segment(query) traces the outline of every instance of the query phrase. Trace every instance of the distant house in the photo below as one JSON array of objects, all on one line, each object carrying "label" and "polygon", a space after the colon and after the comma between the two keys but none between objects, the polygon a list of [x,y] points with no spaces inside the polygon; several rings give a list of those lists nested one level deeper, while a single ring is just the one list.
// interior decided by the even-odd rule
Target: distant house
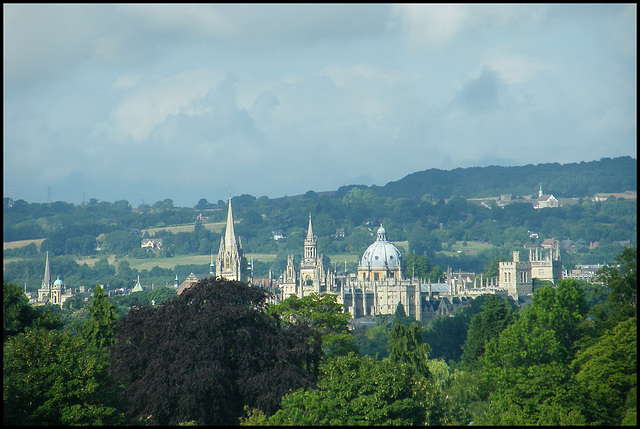
[{"label": "distant house", "polygon": [[141,248],[150,248],[154,250],[159,249],[161,249],[163,243],[162,239],[150,238],[146,238],[141,241]]},{"label": "distant house", "polygon": [[537,203],[534,207],[535,209],[550,208],[555,208],[559,207],[559,203],[557,199],[552,195],[542,195],[537,199]]},{"label": "distant house", "polygon": [[635,191],[626,191],[623,193],[599,193],[595,194],[593,199],[596,201],[604,201],[611,197],[617,198],[628,199],[637,199],[637,192]]},{"label": "distant house", "polygon": [[547,249],[555,248],[559,243],[558,241],[552,238],[546,238],[548,239],[544,239],[540,246],[541,247]]}]

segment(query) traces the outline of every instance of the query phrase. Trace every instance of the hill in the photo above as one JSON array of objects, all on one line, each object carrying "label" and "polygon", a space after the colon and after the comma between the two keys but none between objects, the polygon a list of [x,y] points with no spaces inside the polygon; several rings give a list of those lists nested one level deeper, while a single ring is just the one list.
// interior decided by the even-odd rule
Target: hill
[{"label": "hill", "polygon": [[527,196],[536,195],[541,184],[545,193],[565,198],[591,196],[597,193],[608,192],[620,192],[637,189],[637,160],[628,156],[611,159],[607,157],[597,161],[564,164],[554,163],[508,167],[498,166],[463,168],[449,170],[431,169],[413,173],[397,181],[392,181],[381,187],[375,185],[371,187],[376,195],[395,198],[419,198],[426,194],[439,199],[446,199],[456,196],[467,198],[477,198],[497,196],[504,194],[511,194],[515,196]]}]

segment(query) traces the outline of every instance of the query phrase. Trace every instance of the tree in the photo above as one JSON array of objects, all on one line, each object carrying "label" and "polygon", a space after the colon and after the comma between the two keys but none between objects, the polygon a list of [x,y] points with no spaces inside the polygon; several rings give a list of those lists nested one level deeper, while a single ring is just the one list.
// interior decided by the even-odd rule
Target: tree
[{"label": "tree", "polygon": [[416,321],[412,317],[408,316],[407,317],[403,304],[399,301],[394,312],[394,324],[401,324],[407,327]]},{"label": "tree", "polygon": [[60,329],[63,325],[59,318],[51,312],[44,309],[37,309],[32,307],[29,303],[24,291],[14,284],[3,280],[3,343],[10,337],[22,332],[29,327],[41,327],[47,329]]},{"label": "tree", "polygon": [[429,377],[428,356],[430,349],[429,345],[422,342],[422,329],[415,321],[408,327],[397,322],[392,329],[388,347],[389,355],[388,359],[397,362],[403,362],[412,365],[418,373],[425,377]]},{"label": "tree", "polygon": [[628,247],[624,249],[622,253],[616,257],[616,264],[610,265],[603,268],[598,272],[597,279],[605,284],[610,290],[606,305],[606,313],[610,319],[606,326],[611,328],[621,321],[633,317],[637,317],[637,248]]},{"label": "tree", "polygon": [[387,359],[380,361],[370,357],[361,357],[351,354],[327,362],[322,367],[322,375],[318,382],[318,389],[302,389],[283,397],[282,408],[265,422],[270,425],[304,425],[308,426],[329,425],[349,426],[354,425],[440,425],[448,422],[441,393],[431,382],[418,373],[411,365]]},{"label": "tree", "polygon": [[534,424],[548,425],[569,424],[584,424],[582,393],[569,366],[575,354],[576,346],[582,335],[582,324],[586,310],[583,292],[575,280],[565,279],[560,281],[557,288],[546,286],[534,294],[532,303],[516,321],[504,329],[498,338],[491,339],[485,346],[485,353],[480,359],[482,370],[482,388],[491,404],[486,414],[480,417],[478,423],[488,425],[511,425]]},{"label": "tree", "polygon": [[187,421],[194,421],[202,425],[236,425],[245,405],[262,410],[267,415],[273,414],[278,407],[282,396],[291,390],[314,386],[321,354],[320,336],[305,324],[293,324],[273,317],[265,312],[267,295],[265,291],[240,282],[208,278],[197,283],[180,295],[158,307],[141,306],[133,307],[126,317],[121,318],[116,327],[117,343],[110,349],[114,378],[128,386],[122,398],[128,404],[127,415],[133,419],[146,419],[155,424],[172,425]]},{"label": "tree", "polygon": [[3,425],[115,425],[123,423],[123,414],[118,409],[117,388],[108,374],[108,364],[100,355],[89,350],[86,343],[80,336],[54,330],[28,328],[25,332],[10,338],[3,347]]},{"label": "tree", "polygon": [[115,306],[107,301],[107,296],[104,294],[101,286],[97,285],[94,290],[94,294],[92,302],[88,309],[91,317],[80,327],[80,332],[90,348],[94,350],[104,350],[115,343],[114,325],[117,318],[115,311]]},{"label": "tree", "polygon": [[484,274],[485,278],[493,278],[498,277],[499,273],[499,263],[502,262],[510,261],[509,257],[499,256],[491,260],[484,268]]},{"label": "tree", "polygon": [[612,329],[605,332],[596,343],[578,352],[572,366],[576,373],[576,380],[583,385],[586,391],[584,396],[586,404],[584,408],[588,422],[597,425],[622,425],[625,419],[634,416],[638,412],[635,398],[637,390],[637,318],[631,318],[620,323]]},{"label": "tree", "polygon": [[343,305],[337,303],[337,296],[332,294],[318,294],[314,293],[300,298],[294,295],[277,304],[269,306],[268,311],[272,314],[276,314],[284,320],[289,320],[293,323],[302,323],[318,331],[322,338],[323,351],[326,357],[331,357],[345,355],[351,352],[358,353],[358,348],[354,343],[353,335],[348,331],[348,323],[351,319],[351,314],[343,312]]},{"label": "tree", "polygon": [[463,348],[462,361],[468,365],[473,365],[484,352],[484,347],[487,342],[493,338],[497,338],[500,334],[514,319],[513,314],[506,301],[494,295],[489,295],[486,299],[482,307],[483,311],[472,318]]}]

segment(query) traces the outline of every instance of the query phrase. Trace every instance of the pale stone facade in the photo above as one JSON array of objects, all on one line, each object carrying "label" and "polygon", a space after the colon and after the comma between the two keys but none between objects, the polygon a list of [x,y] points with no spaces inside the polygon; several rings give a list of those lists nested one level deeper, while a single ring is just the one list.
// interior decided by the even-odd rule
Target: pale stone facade
[{"label": "pale stone facade", "polygon": [[63,282],[58,276],[56,281],[54,281],[52,285],[50,271],[49,256],[47,251],[46,257],[45,270],[42,285],[37,294],[37,299],[34,303],[34,305],[39,305],[52,304],[62,306],[67,299],[74,295],[70,289],[66,289]]},{"label": "pale stone facade", "polygon": [[216,277],[221,277],[229,280],[244,281],[242,269],[242,252],[241,243],[237,243],[235,235],[231,202],[231,198],[229,198],[228,214],[227,218],[225,234],[221,239],[220,247],[217,255],[216,272]]},{"label": "pale stone facade", "polygon": [[534,278],[545,281],[549,281],[556,285],[562,276],[562,266],[560,260],[560,254],[557,240],[554,247],[545,250],[539,248],[529,249],[529,261],[520,261],[520,255],[518,251],[514,251],[512,261],[502,262],[499,263],[499,284],[500,288],[506,289],[511,297],[517,300],[519,297],[532,295],[532,279]]}]

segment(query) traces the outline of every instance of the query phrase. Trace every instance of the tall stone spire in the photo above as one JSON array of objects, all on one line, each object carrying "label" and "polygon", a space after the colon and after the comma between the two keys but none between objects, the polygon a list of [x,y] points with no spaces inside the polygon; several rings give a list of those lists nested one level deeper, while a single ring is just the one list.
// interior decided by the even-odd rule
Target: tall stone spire
[{"label": "tall stone spire", "polygon": [[312,225],[311,218],[311,214],[309,214],[309,223],[307,236],[307,240],[313,239],[314,236],[313,235]]},{"label": "tall stone spire", "polygon": [[220,247],[217,257],[216,272],[216,276],[225,278],[229,280],[233,280],[242,281],[241,258],[240,250],[236,240],[234,229],[231,201],[229,197],[229,203],[228,212],[225,235],[221,239]]},{"label": "tall stone spire", "polygon": [[46,254],[46,259],[44,275],[42,286],[43,289],[50,289],[51,285],[51,281],[50,268],[48,250]]},{"label": "tall stone spire", "polygon": [[225,242],[225,246],[229,247],[235,245],[235,234],[234,229],[232,209],[231,202],[231,198],[229,198],[228,210],[228,214],[227,218],[225,236],[224,238]]},{"label": "tall stone spire", "polygon": [[311,214],[309,214],[309,225],[308,230],[307,237],[304,242],[304,258],[303,263],[307,264],[311,264],[315,265],[317,256],[317,247],[316,238],[313,234],[311,218]]}]

